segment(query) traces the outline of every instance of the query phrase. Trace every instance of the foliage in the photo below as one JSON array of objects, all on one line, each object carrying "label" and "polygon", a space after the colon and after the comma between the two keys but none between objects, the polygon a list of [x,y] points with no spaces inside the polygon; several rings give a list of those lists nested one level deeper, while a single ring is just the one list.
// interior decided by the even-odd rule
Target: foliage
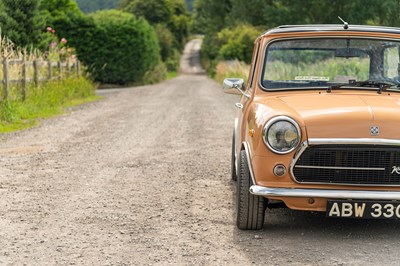
[{"label": "foliage", "polygon": [[[239,31],[232,35],[227,34],[235,38],[227,42],[222,40],[220,36],[229,33],[233,34],[233,30],[243,24],[249,24],[261,29],[259,33],[268,29],[279,25],[296,24],[339,24],[343,23],[337,18],[340,16],[345,20],[351,24],[362,24],[396,26],[400,26],[400,0],[355,0],[351,1],[343,0],[315,0],[311,1],[295,0],[223,0],[219,1],[207,0],[195,0],[194,11],[192,27],[192,31],[205,34],[202,50],[202,62],[209,62],[209,67],[215,67],[219,59],[230,58],[238,58],[243,60],[243,47],[248,47],[247,38],[242,38]],[[251,54],[247,53],[244,60],[249,62]],[[214,73],[214,70],[207,69],[209,73]],[[254,35],[249,32],[249,37]]]},{"label": "foliage", "polygon": [[39,118],[47,118],[61,113],[65,108],[91,101],[98,99],[95,95],[95,88],[93,83],[82,77],[78,79],[74,77],[60,81],[53,81],[45,83],[38,87],[29,89],[29,94],[25,101],[23,101],[19,98],[9,99],[0,102],[0,133],[8,132],[23,129],[31,126],[37,123]]},{"label": "foliage", "polygon": [[154,25],[159,24],[163,24],[171,31],[175,38],[175,43],[173,44],[177,47],[181,47],[186,38],[188,34],[187,24],[189,19],[186,7],[183,0],[149,0],[145,1],[137,0],[128,0],[123,8],[124,10],[134,14],[134,15],[144,17],[150,24]]},{"label": "foliage", "polygon": [[226,78],[234,77],[241,78],[245,80],[246,80],[249,72],[250,66],[247,64],[243,62],[235,60],[231,61],[223,61],[219,62],[216,66],[215,79],[218,83],[222,84],[223,80]]},{"label": "foliage", "polygon": [[0,0],[0,16],[1,34],[12,40],[17,46],[24,47],[34,45],[36,46],[40,41],[42,33],[45,23],[39,13],[38,4],[38,0]]},{"label": "foliage", "polygon": [[217,74],[217,70],[215,69],[221,60],[238,60],[246,63],[250,63],[255,39],[259,36],[261,31],[254,26],[241,24],[231,28],[227,28],[214,35],[205,35],[201,52],[202,58],[202,63],[206,70],[209,76],[213,77]]},{"label": "foliage", "polygon": [[145,73],[153,69],[158,64],[160,60],[159,56],[160,50],[157,38],[154,29],[144,20],[140,18],[136,19],[133,15],[114,10],[115,11],[103,11],[95,13],[92,17],[103,35],[95,40],[99,49],[100,50],[94,51],[97,55],[94,60],[96,60],[96,80],[105,83],[115,83],[124,84],[141,80]]},{"label": "foliage", "polygon": [[165,64],[164,63],[160,63],[153,69],[146,72],[143,78],[143,83],[146,84],[153,84],[158,83],[166,79],[167,77],[167,68]]},{"label": "foliage", "polygon": [[46,0],[44,1],[40,1],[40,9],[44,11],[52,16],[60,15],[61,14],[72,13],[79,14],[81,13],[78,6],[76,2],[69,0]]},{"label": "foliage", "polygon": [[212,35],[216,33],[226,27],[229,26],[226,20],[230,12],[231,7],[230,0],[222,0],[218,1],[210,0],[196,0],[194,4],[194,12],[192,26],[192,32],[200,33],[208,35]]},{"label": "foliage", "polygon": [[54,24],[69,41],[70,45],[75,48],[79,59],[87,66],[88,70],[96,81],[103,83],[124,84],[135,82],[141,82],[145,73],[153,69],[160,62],[160,50],[157,38],[154,29],[143,19],[138,19],[131,14],[115,10],[108,10],[106,11],[99,11],[89,16],[66,16],[58,17]]},{"label": "foliage", "polygon": [[193,11],[194,2],[196,1],[192,0],[185,0],[187,7],[188,11],[191,12]]},{"label": "foliage", "polygon": [[144,1],[138,0],[126,0],[122,2],[121,7],[123,10],[133,14],[136,16],[145,18],[149,23],[155,27],[160,44],[162,61],[166,63],[168,70],[173,71],[178,69],[179,61],[179,54],[183,47],[187,39],[188,35],[189,14],[188,13],[186,3],[182,0],[148,0]]},{"label": "foliage", "polygon": [[125,0],[121,6],[124,11],[131,13],[139,17],[144,17],[151,25],[163,24],[170,30],[174,37],[174,46],[179,49],[182,49],[188,35],[188,27],[189,17],[186,5],[183,0],[148,0],[144,1],[140,0]]},{"label": "foliage", "polygon": [[249,64],[250,63],[255,39],[260,35],[260,30],[252,26],[248,25],[239,25],[233,28],[228,28],[223,30],[218,33],[218,40],[220,44],[219,54],[220,58],[227,60],[237,59],[237,60],[245,62]]},{"label": "foliage", "polygon": [[77,3],[79,7],[83,12],[88,13],[89,13],[101,10],[109,9],[113,9],[117,8],[121,1],[122,0],[76,0]]},{"label": "foliage", "polygon": [[165,24],[156,24],[154,28],[158,37],[158,41],[160,46],[161,58],[164,62],[170,57],[172,56],[174,48],[173,44],[174,38],[173,34],[171,32],[167,27]]}]

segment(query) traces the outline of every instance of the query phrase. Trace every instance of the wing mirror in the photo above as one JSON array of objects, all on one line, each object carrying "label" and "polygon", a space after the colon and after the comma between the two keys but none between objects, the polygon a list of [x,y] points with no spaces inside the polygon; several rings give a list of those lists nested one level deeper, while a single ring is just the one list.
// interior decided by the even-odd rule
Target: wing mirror
[{"label": "wing mirror", "polygon": [[223,80],[223,89],[225,93],[230,94],[236,94],[240,95],[241,94],[248,98],[251,96],[245,92],[245,87],[244,80],[240,78],[228,78]]}]

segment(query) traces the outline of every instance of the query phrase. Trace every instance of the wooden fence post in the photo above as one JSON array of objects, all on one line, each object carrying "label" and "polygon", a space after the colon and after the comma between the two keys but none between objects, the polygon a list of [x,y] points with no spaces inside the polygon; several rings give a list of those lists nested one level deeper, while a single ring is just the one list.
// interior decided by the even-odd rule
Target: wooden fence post
[{"label": "wooden fence post", "polygon": [[76,60],[76,69],[77,77],[80,77],[80,61],[78,60]]},{"label": "wooden fence post", "polygon": [[58,65],[59,75],[59,79],[62,79],[62,65],[61,61],[58,61]]},{"label": "wooden fence post", "polygon": [[70,62],[69,57],[66,62],[66,76],[69,77],[71,68],[70,66]]},{"label": "wooden fence post", "polygon": [[34,74],[34,80],[35,86],[37,86],[39,81],[39,72],[37,59],[36,58],[33,62]]},{"label": "wooden fence post", "polygon": [[27,77],[27,68],[26,59],[25,56],[23,60],[22,71],[22,93],[23,99],[25,102],[26,97],[26,93]]},{"label": "wooden fence post", "polygon": [[4,94],[4,99],[6,99],[8,98],[9,90],[9,84],[10,86],[9,79],[9,74],[8,63],[7,59],[4,59],[3,62],[3,76]]},{"label": "wooden fence post", "polygon": [[48,60],[48,80],[51,80],[53,75],[52,67],[52,63],[51,60]]}]

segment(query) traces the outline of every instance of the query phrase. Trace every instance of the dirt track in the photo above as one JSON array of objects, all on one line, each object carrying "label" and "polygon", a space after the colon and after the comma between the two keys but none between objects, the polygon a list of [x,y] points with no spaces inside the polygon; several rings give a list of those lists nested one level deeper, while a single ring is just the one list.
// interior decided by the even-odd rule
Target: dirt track
[{"label": "dirt track", "polygon": [[[19,133],[0,136],[0,265],[167,265],[359,265],[378,265],[399,264],[400,221],[361,221],[328,219],[320,214],[282,210],[267,210],[265,229],[261,231],[239,231],[234,224],[234,206],[235,186],[230,180],[230,143],[237,96],[224,95],[217,84],[203,75],[191,75],[187,74],[161,84],[120,90],[103,91],[104,100],[75,109],[63,116],[45,121],[41,126]],[[197,45],[186,51],[189,64],[195,64]]]}]

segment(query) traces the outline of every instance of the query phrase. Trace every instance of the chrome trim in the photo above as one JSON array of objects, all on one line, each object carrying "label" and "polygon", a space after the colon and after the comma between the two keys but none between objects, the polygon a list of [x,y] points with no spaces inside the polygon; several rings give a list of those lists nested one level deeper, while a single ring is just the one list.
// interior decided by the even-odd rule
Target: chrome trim
[{"label": "chrome trim", "polygon": [[354,167],[333,167],[319,166],[315,166],[297,165],[299,166],[295,166],[295,168],[303,168],[320,169],[330,169],[347,170],[363,170],[380,171],[385,171],[385,168],[372,168]]},{"label": "chrome trim", "polygon": [[293,158],[291,163],[289,167],[289,169],[290,175],[292,179],[295,183],[299,183],[295,178],[293,169],[296,163],[302,154],[308,147],[308,141],[304,141],[301,145],[299,149],[296,152],[294,158]]},{"label": "chrome trim", "polygon": [[[291,91],[302,90],[326,90],[326,87],[314,87],[316,88],[308,87],[293,89],[294,88],[273,89],[269,89],[263,86],[262,81],[264,74],[265,66],[265,62],[266,52],[269,45],[275,42],[280,41],[288,40],[311,39],[325,39],[329,38],[336,39],[349,39],[347,38],[358,39],[387,40],[389,41],[400,42],[399,39],[382,37],[377,38],[373,38],[369,36],[363,37],[364,36],[351,35],[355,32],[363,32],[363,30],[357,31],[351,30],[348,35],[343,35],[321,36],[315,36],[297,37],[293,37],[273,38],[266,43],[261,50],[262,52],[260,64],[261,73],[257,81],[259,87],[262,91],[267,92]],[[269,35],[272,35],[276,33],[271,31],[272,32],[266,32],[260,36],[265,39]],[[315,31],[317,30],[313,30],[309,32],[335,32],[330,30],[321,30]],[[378,30],[377,33],[381,33]],[[390,92],[396,92],[391,90]]]},{"label": "chrome trim", "polygon": [[250,193],[255,195],[267,197],[300,197],[317,198],[340,199],[351,199],[374,200],[400,200],[400,191],[382,191],[360,190],[347,190],[319,189],[304,189],[282,188],[271,188],[254,185],[249,188]]},{"label": "chrome trim", "polygon": [[[293,119],[287,116],[276,116],[269,120],[265,125],[262,132],[262,138],[265,145],[273,152],[282,155],[287,154],[291,152],[296,149],[300,142],[302,135],[301,130],[297,122]],[[269,129],[274,123],[278,122],[279,121],[285,121],[291,123],[296,129],[298,133],[299,142],[292,148],[290,150],[283,152],[278,151],[273,148],[269,143],[267,139],[267,133]]]},{"label": "chrome trim", "polygon": [[251,96],[251,95],[245,92],[244,81],[243,79],[239,78],[225,78],[223,82],[223,89],[225,93],[228,93],[235,94],[235,90],[239,91],[241,94],[247,98],[250,98]]},{"label": "chrome trim", "polygon": [[243,104],[241,103],[235,103],[235,106],[239,109],[243,109]]},{"label": "chrome trim", "polygon": [[367,138],[310,138],[308,141],[309,145],[313,145],[334,144],[344,144],[353,145],[351,144],[358,145],[383,145],[396,146],[400,146],[400,140],[389,139]]},{"label": "chrome trim", "polygon": [[235,118],[234,125],[234,146],[235,160],[235,164],[236,176],[240,175],[239,174],[238,165],[238,158],[237,149],[236,145],[238,141],[238,118]]},{"label": "chrome trim", "polygon": [[253,170],[250,158],[250,151],[247,143],[245,142],[242,143],[242,144],[244,147],[246,153],[247,161],[249,169],[250,174],[253,184],[256,184],[253,172]]}]

